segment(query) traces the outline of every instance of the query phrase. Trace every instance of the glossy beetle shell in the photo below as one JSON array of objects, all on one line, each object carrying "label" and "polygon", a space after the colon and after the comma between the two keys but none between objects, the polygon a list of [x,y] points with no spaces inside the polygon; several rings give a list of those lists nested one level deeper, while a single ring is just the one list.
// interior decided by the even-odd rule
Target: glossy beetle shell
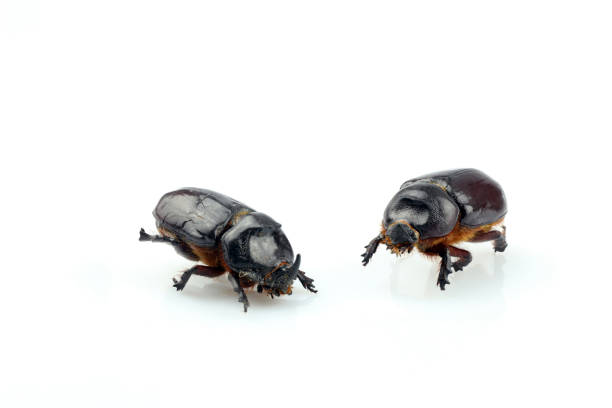
[{"label": "glossy beetle shell", "polygon": [[163,195],[153,212],[158,228],[162,228],[174,234],[183,240],[204,248],[212,248],[217,246],[220,236],[232,218],[239,212],[254,212],[251,208],[227,196],[210,190],[197,188],[183,188]]},{"label": "glossy beetle shell", "polygon": [[222,194],[210,190],[197,188],[185,188],[165,194],[160,200],[153,213],[159,229],[166,230],[175,235],[183,241],[201,248],[221,249],[225,263],[233,270],[246,273],[255,279],[257,274],[264,275],[282,263],[292,264],[293,260],[293,251],[287,238],[281,229],[281,225],[265,214],[257,212],[242,203]]},{"label": "glossy beetle shell", "polygon": [[243,217],[235,226],[231,228],[222,236],[221,241],[225,262],[232,270],[241,271],[249,270],[257,273],[263,274],[277,266],[279,262],[293,263],[294,255],[290,243],[281,229],[281,225],[276,222],[270,217],[262,213],[254,212]]},{"label": "glossy beetle shell", "polygon": [[476,227],[493,223],[503,217],[507,211],[507,205],[505,195],[501,187],[497,182],[481,171],[476,169],[459,169],[432,173],[406,181],[401,187],[402,190],[412,188],[418,183],[425,182],[435,184],[445,190],[448,195],[454,199],[460,211],[460,223],[465,226]]},{"label": "glossy beetle shell", "polygon": [[445,236],[453,230],[458,221],[462,226],[473,228],[494,223],[505,216],[507,209],[507,205],[504,193],[500,185],[484,173],[475,169],[458,169],[433,173],[411,179],[402,184],[399,192],[391,199],[384,213],[383,224],[385,228],[399,220],[406,221],[418,232],[421,239],[425,239]]},{"label": "glossy beetle shell", "polygon": [[[414,249],[429,256],[439,256],[441,260],[437,283],[442,291],[449,282],[448,277],[452,270],[459,271],[468,265],[472,258],[470,252],[453,245],[465,242],[479,242],[492,241],[495,252],[502,252],[507,248],[506,229],[502,223],[507,210],[505,195],[500,185],[481,171],[474,169],[459,169],[432,173],[405,181],[386,207],[384,214],[381,232],[365,246],[366,251],[362,255],[362,262],[364,266],[368,264],[380,244],[385,244],[389,250],[398,255],[409,253]],[[452,257],[459,259],[454,262],[450,261]]]},{"label": "glossy beetle shell", "polygon": [[139,232],[139,241],[167,243],[171,245],[178,254],[190,260],[203,263],[189,268],[173,278],[173,287],[180,291],[184,289],[192,274],[212,278],[226,274],[245,311],[250,307],[244,288],[256,287],[258,293],[265,293],[272,297],[292,294],[292,286],[296,278],[306,290],[316,294],[314,280],[300,270],[301,260],[300,253],[293,259],[293,250],[279,223],[263,213],[258,212],[236,200],[211,190],[196,188],[183,188],[163,195],[159,201],[153,212],[159,235],[149,234],[142,227]]},{"label": "glossy beetle shell", "polygon": [[452,198],[447,193],[437,186],[426,182],[413,182],[404,187],[392,198],[385,211],[383,221],[385,228],[399,220],[405,221],[418,231],[421,238],[426,238],[443,236],[451,232],[456,224],[460,211],[458,206]]}]

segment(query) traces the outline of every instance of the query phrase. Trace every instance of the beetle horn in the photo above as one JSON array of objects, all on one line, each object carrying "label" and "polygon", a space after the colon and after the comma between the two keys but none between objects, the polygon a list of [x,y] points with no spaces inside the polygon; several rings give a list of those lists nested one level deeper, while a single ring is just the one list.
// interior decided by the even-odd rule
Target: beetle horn
[{"label": "beetle horn", "polygon": [[293,277],[297,276],[298,273],[301,260],[301,255],[299,254],[297,254],[296,258],[293,264],[288,270],[289,275]]}]

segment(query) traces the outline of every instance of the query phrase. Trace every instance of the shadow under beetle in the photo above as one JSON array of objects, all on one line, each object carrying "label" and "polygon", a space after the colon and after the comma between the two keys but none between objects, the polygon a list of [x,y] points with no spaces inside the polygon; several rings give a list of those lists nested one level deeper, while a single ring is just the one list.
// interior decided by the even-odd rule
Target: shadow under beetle
[{"label": "shadow under beetle", "polygon": [[139,241],[165,242],[172,245],[179,254],[193,261],[200,261],[206,265],[197,265],[174,277],[174,288],[182,291],[192,274],[209,277],[216,277],[226,273],[246,312],[249,304],[244,288],[256,287],[258,293],[265,292],[272,297],[292,293],[292,284],[297,277],[304,288],[312,292],[316,292],[312,279],[299,270],[301,258],[299,254],[294,259],[291,245],[281,229],[281,225],[265,214],[258,212],[233,199],[210,190],[195,188],[185,188],[164,194],[153,212],[160,235],[151,236],[141,229]]},{"label": "shadow under beetle", "polygon": [[[389,250],[398,255],[409,253],[415,248],[427,256],[440,256],[441,264],[437,283],[444,291],[450,273],[461,270],[472,261],[471,253],[452,245],[462,242],[477,242],[492,241],[495,252],[503,252],[507,246],[505,235],[506,230],[502,223],[507,211],[505,195],[500,185],[481,171],[474,169],[458,169],[429,174],[406,181],[387,206],[384,213],[381,233],[366,246],[366,252],[362,254],[364,267],[368,263],[380,243],[385,244]],[[456,262],[451,262],[451,257],[459,258]],[[497,226],[501,226],[501,231],[492,228]]]}]

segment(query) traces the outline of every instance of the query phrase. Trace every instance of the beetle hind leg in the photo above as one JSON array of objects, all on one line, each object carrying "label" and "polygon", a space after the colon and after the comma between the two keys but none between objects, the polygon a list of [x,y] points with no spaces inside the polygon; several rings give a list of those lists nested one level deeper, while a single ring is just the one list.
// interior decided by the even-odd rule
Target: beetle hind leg
[{"label": "beetle hind leg", "polygon": [[192,251],[190,247],[183,242],[177,239],[165,236],[159,235],[151,235],[145,232],[145,230],[141,227],[140,232],[139,241],[162,242],[167,243],[173,246],[176,252],[187,259],[195,261],[199,260],[198,256]]},{"label": "beetle hind leg", "polygon": [[469,242],[478,242],[493,241],[494,252],[504,252],[507,246],[506,235],[506,227],[502,225],[502,231],[493,230],[486,232],[481,232],[476,234]]},{"label": "beetle hind leg", "polygon": [[494,251],[497,252],[504,252],[507,246],[506,235],[506,227],[502,225],[502,231],[500,237],[496,238],[494,242]]},{"label": "beetle hind leg", "polygon": [[173,277],[174,287],[179,291],[183,290],[188,281],[193,274],[201,276],[209,277],[213,278],[221,275],[226,272],[223,268],[219,268],[206,266],[202,265],[197,265]]}]

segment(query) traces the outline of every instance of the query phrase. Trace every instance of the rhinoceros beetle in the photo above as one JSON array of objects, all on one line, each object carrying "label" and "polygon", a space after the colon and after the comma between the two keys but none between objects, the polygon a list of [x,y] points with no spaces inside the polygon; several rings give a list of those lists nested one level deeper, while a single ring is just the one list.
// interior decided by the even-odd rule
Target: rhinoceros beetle
[{"label": "rhinoceros beetle", "polygon": [[[504,193],[500,185],[481,171],[474,169],[458,169],[429,174],[409,180],[403,183],[399,191],[390,201],[385,210],[380,234],[367,245],[362,262],[365,267],[380,243],[385,244],[389,250],[398,255],[409,253],[415,248],[426,255],[441,257],[441,263],[437,284],[442,291],[448,283],[448,276],[453,270],[460,271],[473,260],[470,252],[453,246],[461,242],[476,242],[493,241],[495,251],[503,252],[507,246],[505,226],[501,225],[507,210],[507,205]],[[451,263],[451,257],[457,257],[457,261]],[[501,231],[493,228],[501,226]]]},{"label": "rhinoceros beetle", "polygon": [[192,274],[213,278],[228,273],[228,277],[246,312],[249,305],[244,289],[256,286],[258,293],[265,292],[272,297],[292,293],[292,284],[297,277],[306,290],[317,293],[312,280],[299,270],[301,258],[299,253],[294,260],[292,247],[282,230],[281,225],[265,214],[254,210],[231,198],[210,190],[195,188],[184,188],[163,195],[153,212],[160,235],[149,235],[141,228],[139,241],[165,242],[172,245],[179,254],[192,261],[200,261],[206,265],[197,265],[173,277],[174,287],[182,291]]}]

